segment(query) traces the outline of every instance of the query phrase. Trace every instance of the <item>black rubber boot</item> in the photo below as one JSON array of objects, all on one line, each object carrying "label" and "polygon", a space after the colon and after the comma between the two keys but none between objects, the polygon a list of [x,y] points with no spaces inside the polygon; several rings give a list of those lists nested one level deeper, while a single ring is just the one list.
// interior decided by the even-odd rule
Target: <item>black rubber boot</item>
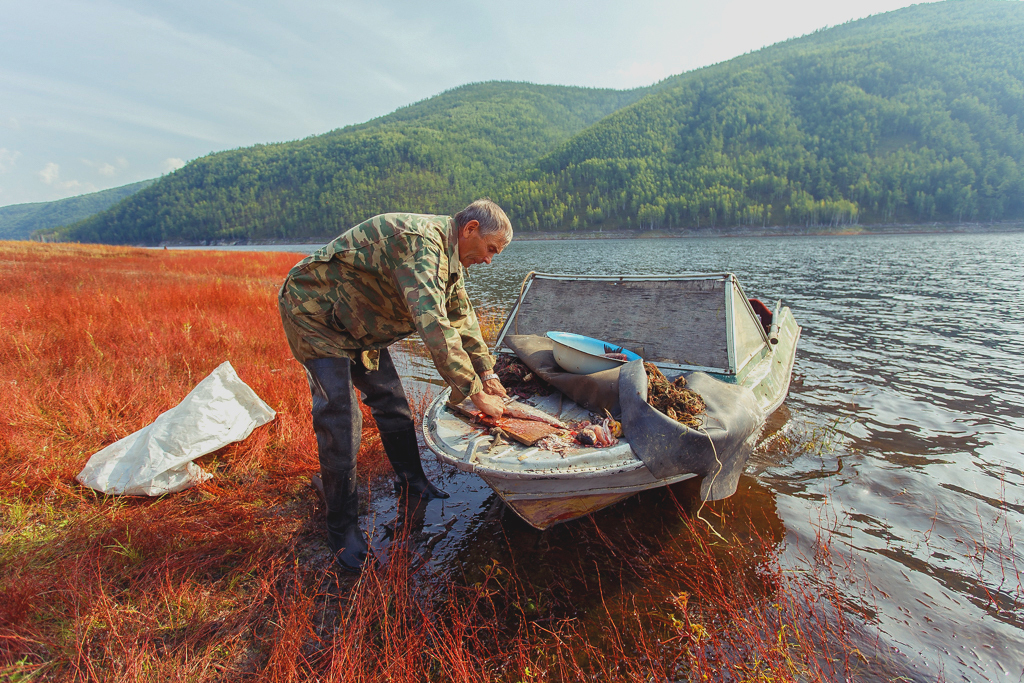
[{"label": "black rubber boot", "polygon": [[396,474],[394,485],[396,494],[400,497],[406,496],[410,499],[428,500],[449,498],[449,494],[437,487],[428,480],[423,470],[416,435],[414,427],[394,432],[380,432],[380,437],[387,456]]},{"label": "black rubber boot", "polygon": [[337,566],[347,572],[360,572],[367,559],[370,550],[366,539],[359,527],[358,518],[359,503],[356,474],[356,455],[359,449],[362,421],[361,413],[351,379],[351,361],[345,358],[322,358],[306,362],[306,366],[312,397],[312,419],[317,439],[323,491],[326,509],[326,523],[329,547],[334,554]]},{"label": "black rubber boot", "polygon": [[346,472],[336,472],[322,471],[321,476],[327,508],[326,522],[329,546],[333,552],[336,564],[345,571],[353,573],[360,573],[369,555],[369,547],[365,537],[358,524],[358,495],[355,468]]}]

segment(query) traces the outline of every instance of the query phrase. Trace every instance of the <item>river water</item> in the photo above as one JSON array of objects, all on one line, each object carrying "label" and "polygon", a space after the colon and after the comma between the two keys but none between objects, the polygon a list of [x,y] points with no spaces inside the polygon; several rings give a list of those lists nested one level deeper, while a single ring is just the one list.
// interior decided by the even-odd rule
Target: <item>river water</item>
[{"label": "river water", "polygon": [[[508,308],[528,271],[586,274],[735,273],[748,296],[790,306],[802,331],[789,398],[772,421],[796,444],[812,435],[813,448],[766,447],[754,453],[737,495],[737,504],[769,509],[784,567],[804,568],[823,533],[833,540],[828,547],[845,570],[850,613],[876,635],[875,647],[889,659],[886,677],[898,674],[909,680],[1020,681],[1024,676],[1024,560],[1024,330],[1024,233],[999,234],[842,236],[514,242],[489,266],[473,267],[467,286],[475,304]],[[538,546],[549,548],[562,531],[535,532],[499,506],[473,474],[434,470],[453,498],[427,511],[427,528],[458,517],[452,532],[435,548],[432,563],[440,570],[466,561],[467,555],[529,561]],[[417,392],[436,383],[436,374],[414,353],[405,354],[406,374]],[[603,511],[641,526],[643,502]],[[393,502],[384,500],[377,513],[386,517]]]}]

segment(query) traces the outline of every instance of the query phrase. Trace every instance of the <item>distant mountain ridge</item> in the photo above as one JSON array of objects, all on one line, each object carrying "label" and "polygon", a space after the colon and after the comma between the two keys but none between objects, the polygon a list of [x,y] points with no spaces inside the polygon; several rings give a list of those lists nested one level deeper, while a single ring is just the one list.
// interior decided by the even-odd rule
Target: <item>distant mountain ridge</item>
[{"label": "distant mountain ridge", "polygon": [[129,243],[250,238],[274,239],[301,238],[339,233],[367,216],[386,211],[447,212],[504,183],[506,179],[581,130],[649,91],[623,91],[496,82],[463,86],[373,120],[295,142],[257,146],[213,154],[197,159],[125,202],[59,234],[79,241]]},{"label": "distant mountain ridge", "polygon": [[157,179],[149,179],[101,191],[48,202],[26,203],[0,207],[0,240],[27,240],[35,231],[51,231],[59,227],[75,223],[102,211],[140,190],[154,183]]},{"label": "distant mountain ridge", "polygon": [[1024,219],[1024,4],[998,0],[956,0],[912,7],[823,30],[629,92],[513,83],[483,83],[463,86],[369,122],[294,142],[228,151],[201,158],[108,210],[58,232],[62,237],[84,241],[144,243],[217,239],[298,239],[333,235],[371,215],[385,211],[454,212],[476,196],[489,195],[505,207],[518,231],[721,227]]}]

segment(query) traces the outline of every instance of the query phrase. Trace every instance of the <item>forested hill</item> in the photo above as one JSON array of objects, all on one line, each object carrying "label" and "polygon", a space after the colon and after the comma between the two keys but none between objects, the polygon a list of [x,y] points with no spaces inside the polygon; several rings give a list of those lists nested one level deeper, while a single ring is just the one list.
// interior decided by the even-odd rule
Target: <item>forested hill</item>
[{"label": "forested hill", "polygon": [[0,240],[21,240],[28,239],[34,231],[47,230],[74,223],[104,210],[156,181],[151,179],[101,191],[49,202],[27,203],[0,207]]},{"label": "forested hill", "polygon": [[823,225],[860,222],[995,220],[1024,217],[1024,3],[986,0],[920,5],[836,27],[672,79],[670,86],[606,118],[541,161],[534,172],[496,193],[523,229],[576,228],[605,224],[647,228],[754,225]]},{"label": "forested hill", "polygon": [[494,82],[464,86],[396,111],[384,117],[295,142],[264,145],[213,154],[194,161],[116,207],[60,233],[70,240],[125,243],[242,238],[295,238],[334,235],[369,216],[386,211],[448,212],[509,181],[513,175],[581,130],[645,95],[650,89],[626,91]]},{"label": "forested hill", "polygon": [[489,82],[460,88],[367,123],[295,142],[230,151],[201,158],[106,212],[63,231],[72,240],[131,243],[226,238],[295,238],[332,235],[375,213],[392,210],[453,212],[477,195],[490,195],[507,208],[517,230],[712,227],[1024,219],[1024,3],[995,0],[969,0],[920,5],[832,28],[669,79],[651,88],[624,92]]}]

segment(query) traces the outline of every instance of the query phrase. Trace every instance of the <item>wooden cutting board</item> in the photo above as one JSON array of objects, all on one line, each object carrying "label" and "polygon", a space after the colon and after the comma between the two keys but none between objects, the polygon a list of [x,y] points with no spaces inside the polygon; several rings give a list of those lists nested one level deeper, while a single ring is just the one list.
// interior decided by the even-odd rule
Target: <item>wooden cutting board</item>
[{"label": "wooden cutting board", "polygon": [[540,421],[505,417],[495,419],[483,413],[477,407],[468,399],[461,404],[450,407],[462,415],[475,419],[481,423],[493,427],[498,427],[515,440],[528,446],[533,446],[537,441],[562,431],[558,427]]}]

